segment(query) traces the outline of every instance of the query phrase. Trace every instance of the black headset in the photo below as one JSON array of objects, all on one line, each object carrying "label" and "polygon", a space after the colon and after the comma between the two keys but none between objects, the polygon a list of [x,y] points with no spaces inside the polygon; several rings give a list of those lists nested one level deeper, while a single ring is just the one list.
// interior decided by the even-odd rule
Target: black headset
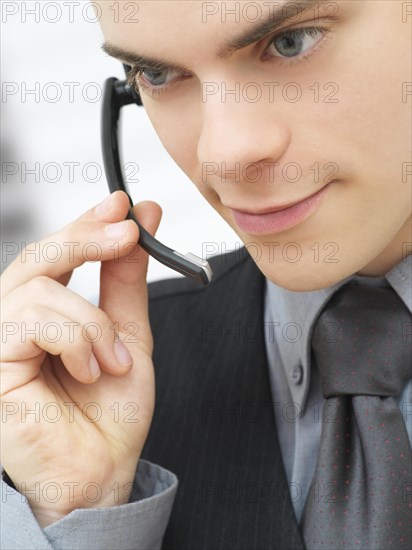
[{"label": "black headset", "polygon": [[128,83],[127,78],[130,66],[123,64],[127,80],[121,81],[113,77],[105,80],[102,110],[101,135],[103,157],[106,176],[110,192],[121,190],[127,193],[130,203],[130,208],[126,219],[132,219],[138,225],[140,233],[138,243],[142,248],[161,263],[186,276],[194,279],[200,283],[206,285],[212,280],[212,271],[207,261],[191,253],[182,254],[166,246],[150,235],[137,220],[132,210],[133,202],[131,198],[124,179],[121,165],[118,136],[120,111],[123,106],[134,103],[139,106],[143,105],[139,93]]}]

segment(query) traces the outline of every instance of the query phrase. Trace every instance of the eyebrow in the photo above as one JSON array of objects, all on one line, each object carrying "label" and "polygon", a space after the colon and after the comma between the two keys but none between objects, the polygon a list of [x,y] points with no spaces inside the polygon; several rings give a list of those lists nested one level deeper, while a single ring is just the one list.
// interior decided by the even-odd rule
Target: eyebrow
[{"label": "eyebrow", "polygon": [[229,56],[235,51],[246,47],[260,40],[292,19],[311,9],[316,5],[325,3],[328,0],[291,0],[272,10],[269,17],[259,23],[241,35],[227,41],[224,46],[217,54],[217,59],[222,59]]},{"label": "eyebrow", "polygon": [[[238,50],[246,47],[260,40],[276,30],[289,21],[306,12],[318,5],[326,3],[329,0],[290,0],[272,10],[268,17],[260,21],[250,29],[240,35],[225,42],[223,46],[216,54],[216,59],[222,59],[228,57]],[[105,42],[101,47],[103,51],[110,56],[118,59],[132,66],[136,66],[155,71],[163,71],[170,70],[187,71],[187,68],[169,61],[128,51],[116,45]]]}]

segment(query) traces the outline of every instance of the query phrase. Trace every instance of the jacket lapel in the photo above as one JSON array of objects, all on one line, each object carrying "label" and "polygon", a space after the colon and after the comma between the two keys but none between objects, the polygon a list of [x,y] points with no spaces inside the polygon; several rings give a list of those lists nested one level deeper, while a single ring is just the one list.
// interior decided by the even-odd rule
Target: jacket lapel
[{"label": "jacket lapel", "polygon": [[156,402],[154,418],[142,457],[171,470],[179,478],[179,487],[163,545],[164,549],[194,550],[237,549],[241,550],[304,549],[291,503],[276,432],[265,347],[263,318],[264,278],[248,254],[243,250],[211,259],[215,280],[207,287],[201,288],[187,280],[164,281],[150,285],[150,319],[155,340]]}]

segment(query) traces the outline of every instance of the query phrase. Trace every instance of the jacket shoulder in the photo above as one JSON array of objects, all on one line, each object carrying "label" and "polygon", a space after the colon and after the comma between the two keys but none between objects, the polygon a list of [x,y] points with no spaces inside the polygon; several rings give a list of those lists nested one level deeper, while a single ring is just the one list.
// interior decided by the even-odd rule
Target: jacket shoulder
[{"label": "jacket shoulder", "polygon": [[225,254],[221,254],[213,256],[208,259],[213,275],[210,283],[204,286],[193,280],[186,277],[178,277],[152,282],[148,284],[149,299],[151,303],[161,300],[181,295],[209,293],[222,284],[225,284],[230,276],[235,274],[238,270],[243,268],[247,264],[253,264],[252,269],[257,269],[251,257],[244,246],[242,248]]}]

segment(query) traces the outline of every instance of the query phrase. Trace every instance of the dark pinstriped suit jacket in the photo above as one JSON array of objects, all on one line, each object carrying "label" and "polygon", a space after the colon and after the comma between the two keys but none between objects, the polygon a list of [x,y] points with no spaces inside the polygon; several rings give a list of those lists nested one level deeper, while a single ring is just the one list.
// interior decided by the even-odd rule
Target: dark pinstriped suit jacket
[{"label": "dark pinstriped suit jacket", "polygon": [[178,476],[179,487],[163,544],[163,550],[245,550],[304,549],[290,499],[277,436],[270,388],[263,327],[264,278],[247,252],[243,250],[212,258],[210,262],[214,273],[214,281],[205,288],[187,279],[177,279],[152,283],[149,287],[151,324],[155,340],[156,404],[153,422],[141,457],[168,468]]}]

